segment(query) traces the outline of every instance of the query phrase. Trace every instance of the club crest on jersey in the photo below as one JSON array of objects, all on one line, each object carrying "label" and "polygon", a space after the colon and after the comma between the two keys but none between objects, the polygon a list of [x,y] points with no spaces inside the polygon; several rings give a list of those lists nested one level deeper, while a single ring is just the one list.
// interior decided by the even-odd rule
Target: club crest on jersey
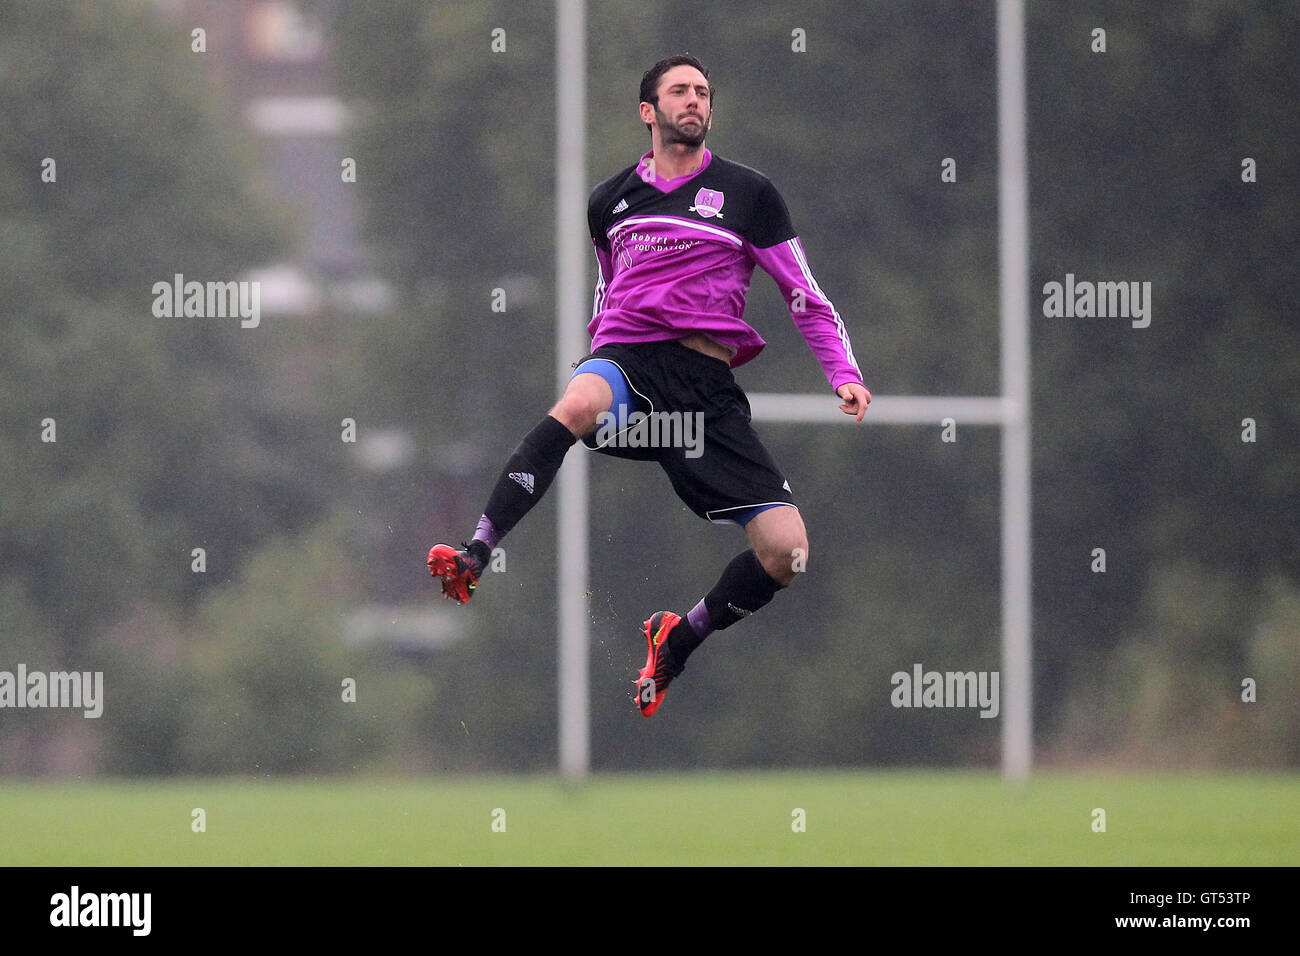
[{"label": "club crest on jersey", "polygon": [[720,191],[704,188],[700,188],[695,197],[695,205],[691,206],[688,211],[694,211],[704,218],[723,218],[721,211],[724,201],[724,194]]}]

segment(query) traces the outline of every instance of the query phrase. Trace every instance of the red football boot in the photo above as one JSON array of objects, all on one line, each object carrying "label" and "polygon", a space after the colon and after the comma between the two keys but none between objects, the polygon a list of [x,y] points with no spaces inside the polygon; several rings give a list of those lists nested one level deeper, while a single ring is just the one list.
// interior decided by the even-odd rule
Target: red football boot
[{"label": "red football boot", "polygon": [[651,717],[660,706],[670,682],[684,671],[684,666],[674,660],[668,645],[668,636],[675,627],[684,625],[684,619],[675,613],[667,611],[659,611],[643,624],[648,646],[647,664],[640,672],[637,682],[637,702],[643,716]]},{"label": "red football boot", "polygon": [[483,570],[477,559],[467,549],[468,545],[463,545],[461,550],[457,550],[446,544],[437,544],[430,550],[427,563],[433,577],[441,579],[444,596],[461,604],[466,603],[472,596]]}]

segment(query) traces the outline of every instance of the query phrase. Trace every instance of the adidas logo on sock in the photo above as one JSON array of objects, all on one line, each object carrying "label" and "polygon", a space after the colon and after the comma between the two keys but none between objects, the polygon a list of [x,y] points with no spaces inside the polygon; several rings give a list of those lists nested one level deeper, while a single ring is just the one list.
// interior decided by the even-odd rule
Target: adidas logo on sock
[{"label": "adidas logo on sock", "polygon": [[508,477],[516,482],[522,487],[531,495],[534,491],[534,476],[530,473],[509,473]]},{"label": "adidas logo on sock", "polygon": [[627,209],[628,205],[626,199],[621,199],[617,205],[612,209],[611,213],[616,214]]},{"label": "adidas logo on sock", "polygon": [[753,613],[753,611],[742,609],[728,602],[727,607],[734,613],[740,617],[743,618]]}]

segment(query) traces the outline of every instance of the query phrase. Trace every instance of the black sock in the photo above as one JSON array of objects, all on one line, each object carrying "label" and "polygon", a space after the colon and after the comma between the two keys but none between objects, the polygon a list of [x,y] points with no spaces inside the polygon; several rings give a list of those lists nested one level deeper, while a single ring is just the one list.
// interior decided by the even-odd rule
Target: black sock
[{"label": "black sock", "polygon": [[569,449],[577,440],[570,430],[549,414],[524,437],[509,459],[496,484],[483,513],[503,535],[509,532],[542,497],[551,483]]},{"label": "black sock", "polygon": [[784,588],[768,575],[752,549],[734,557],[715,586],[683,619],[682,623],[671,632],[668,641],[669,648],[674,660],[680,664],[715,630],[723,629],[767,604],[778,591]]},{"label": "black sock", "polygon": [[680,664],[684,664],[685,660],[703,641],[705,637],[696,632],[688,617],[683,616],[681,624],[673,629],[668,638],[668,646],[673,659]]},{"label": "black sock", "polygon": [[489,563],[491,556],[491,552],[486,543],[476,538],[470,541],[466,547],[468,551],[478,562],[482,569],[486,569]]},{"label": "black sock", "polygon": [[723,630],[767,604],[785,585],[776,583],[763,567],[755,552],[751,549],[731,559],[723,571],[723,575],[701,602],[690,609],[690,613],[682,615],[681,622],[668,636],[668,649],[677,663],[684,663],[711,632]]},{"label": "black sock", "polygon": [[773,579],[762,566],[754,551],[750,549],[734,557],[724,570],[718,582],[705,597],[704,601],[714,630],[722,630],[763,607],[784,587]]}]

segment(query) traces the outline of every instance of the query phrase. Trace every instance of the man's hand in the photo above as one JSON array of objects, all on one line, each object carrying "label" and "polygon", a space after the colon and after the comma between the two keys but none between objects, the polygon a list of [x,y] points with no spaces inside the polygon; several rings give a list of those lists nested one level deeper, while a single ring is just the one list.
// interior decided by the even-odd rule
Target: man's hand
[{"label": "man's hand", "polygon": [[841,410],[847,414],[856,416],[856,421],[861,422],[871,400],[871,393],[860,383],[847,383],[837,388],[836,393],[840,398],[844,399],[844,403],[839,406]]}]

